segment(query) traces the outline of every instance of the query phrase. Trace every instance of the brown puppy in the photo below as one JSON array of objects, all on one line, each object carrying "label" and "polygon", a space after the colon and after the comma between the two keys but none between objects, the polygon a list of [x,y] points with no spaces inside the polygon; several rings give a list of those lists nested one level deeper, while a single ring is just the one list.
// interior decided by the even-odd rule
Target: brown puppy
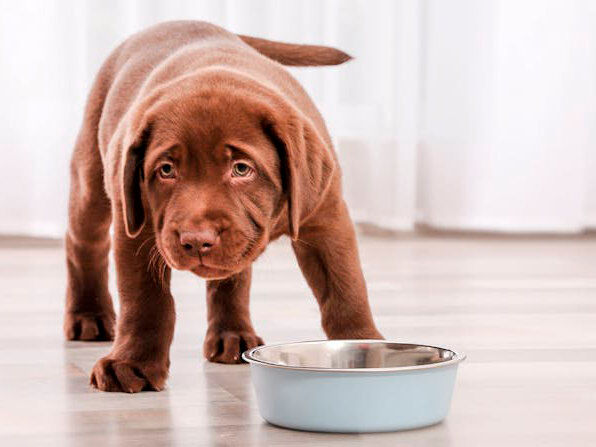
[{"label": "brown puppy", "polygon": [[114,226],[113,238],[121,308],[113,350],[94,366],[90,382],[100,390],[134,392],[165,387],[175,320],[174,303],[169,290],[170,268],[189,270],[207,279],[208,325],[203,354],[212,362],[239,363],[241,351],[263,343],[253,329],[248,312],[251,264],[272,240],[289,233],[298,262],[321,308],[323,329],[330,338],[380,338],[370,312],[352,224],[341,195],[340,174],[325,123],[306,93],[281,65],[326,65],[344,63],[350,56],[332,48],[278,43],[234,34],[207,23],[186,21],[160,24],[130,37],[112,53],[100,70],[91,91],[72,160],[69,226],[66,238],[68,277],[65,330],[68,340],[112,340],[115,318],[107,278],[110,223]]}]

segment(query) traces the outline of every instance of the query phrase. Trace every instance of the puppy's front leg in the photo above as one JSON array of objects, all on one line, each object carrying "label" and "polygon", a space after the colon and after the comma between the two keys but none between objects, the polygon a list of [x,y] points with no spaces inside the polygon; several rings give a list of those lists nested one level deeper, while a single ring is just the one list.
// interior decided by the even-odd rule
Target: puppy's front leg
[{"label": "puppy's front leg", "polygon": [[114,241],[118,288],[120,299],[120,312],[114,345],[110,353],[95,364],[91,377],[91,384],[100,390],[109,391],[138,392],[144,390],[160,390],[164,388],[169,366],[169,351],[172,340],[175,321],[174,303],[169,290],[170,270],[166,265],[154,246],[153,231],[146,226],[145,230],[135,239],[128,238],[123,230],[122,215],[115,220]]},{"label": "puppy's front leg", "polygon": [[263,344],[263,340],[255,333],[250,319],[249,306],[249,298],[252,268],[248,266],[246,270],[223,280],[211,280],[207,282],[208,327],[203,348],[204,355],[209,361],[223,363],[242,363],[241,355],[243,351]]},{"label": "puppy's front leg", "polygon": [[383,338],[375,326],[368,301],[365,281],[361,269],[354,228],[344,203],[333,204],[334,209],[329,209],[326,215],[333,217],[319,224],[314,223],[300,230],[299,239],[292,244],[301,269],[319,304],[322,316],[322,326],[329,339],[376,339]]}]

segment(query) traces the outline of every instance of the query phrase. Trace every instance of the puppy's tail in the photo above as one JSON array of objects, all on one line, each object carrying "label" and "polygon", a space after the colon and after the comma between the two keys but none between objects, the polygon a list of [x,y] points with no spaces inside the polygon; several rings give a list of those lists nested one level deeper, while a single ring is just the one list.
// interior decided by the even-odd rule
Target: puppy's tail
[{"label": "puppy's tail", "polygon": [[344,52],[335,48],[325,46],[296,44],[273,41],[265,39],[242,35],[238,35],[244,42],[255,49],[260,53],[286,66],[315,66],[338,65],[351,60],[351,56]]}]

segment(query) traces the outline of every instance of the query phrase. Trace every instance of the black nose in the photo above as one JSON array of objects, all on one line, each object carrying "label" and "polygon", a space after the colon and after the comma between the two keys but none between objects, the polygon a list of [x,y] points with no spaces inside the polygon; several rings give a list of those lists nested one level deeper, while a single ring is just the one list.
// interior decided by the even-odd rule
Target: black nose
[{"label": "black nose", "polygon": [[180,233],[180,242],[185,252],[191,256],[206,255],[216,247],[219,242],[219,234],[213,229],[203,229],[198,231],[188,231]]}]

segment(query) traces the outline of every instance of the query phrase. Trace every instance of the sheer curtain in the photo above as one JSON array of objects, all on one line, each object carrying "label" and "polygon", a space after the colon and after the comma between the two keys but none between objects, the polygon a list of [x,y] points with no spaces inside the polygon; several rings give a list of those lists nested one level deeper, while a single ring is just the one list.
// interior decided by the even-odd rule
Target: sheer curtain
[{"label": "sheer curtain", "polygon": [[336,45],[357,58],[341,67],[292,69],[323,111],[336,142],[344,173],[345,194],[355,220],[397,230],[410,230],[418,222],[443,228],[519,232],[577,232],[596,224],[596,130],[596,4],[587,0],[508,1],[440,0],[415,1],[371,0],[212,0],[55,0],[0,1],[0,146],[4,167],[0,180],[0,232],[60,236],[66,225],[69,155],[81,120],[84,101],[95,72],[110,50],[130,33],[157,22],[178,19],[198,19],[214,22],[236,32],[287,41]]}]

